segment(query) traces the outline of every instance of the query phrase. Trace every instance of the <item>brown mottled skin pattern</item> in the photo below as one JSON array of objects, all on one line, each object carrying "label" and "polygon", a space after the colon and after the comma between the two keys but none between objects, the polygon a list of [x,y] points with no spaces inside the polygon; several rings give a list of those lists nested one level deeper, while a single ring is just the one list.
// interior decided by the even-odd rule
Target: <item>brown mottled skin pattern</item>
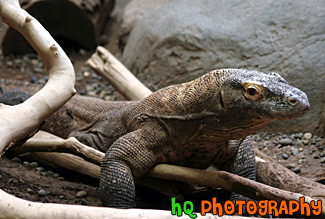
[{"label": "brown mottled skin pattern", "polygon": [[[305,93],[289,85],[282,77],[275,73],[266,74],[261,72],[241,69],[224,69],[210,72],[195,80],[182,84],[170,86],[159,90],[141,101],[115,102],[107,102],[94,98],[75,96],[63,107],[56,113],[46,120],[41,129],[51,132],[64,138],[74,136],[82,142],[106,153],[101,166],[101,173],[99,189],[103,205],[114,207],[127,208],[135,206],[135,194],[134,179],[144,176],[155,164],[166,163],[203,169],[213,164],[220,166],[224,170],[255,180],[255,158],[249,135],[268,123],[272,120],[293,118],[303,115],[310,107]],[[233,194],[232,199],[247,199],[239,195]],[[10,98],[3,96],[0,101],[8,103]]]}]

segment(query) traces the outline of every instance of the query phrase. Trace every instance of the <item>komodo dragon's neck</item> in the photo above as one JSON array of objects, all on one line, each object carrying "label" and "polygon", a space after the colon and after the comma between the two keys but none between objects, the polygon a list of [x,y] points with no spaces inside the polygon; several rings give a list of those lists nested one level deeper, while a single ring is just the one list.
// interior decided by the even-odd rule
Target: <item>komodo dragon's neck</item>
[{"label": "komodo dragon's neck", "polygon": [[223,109],[222,102],[220,96],[220,89],[226,77],[232,73],[231,68],[226,70],[216,70],[206,74],[199,78],[189,82],[181,84],[168,86],[155,92],[140,102],[136,105],[131,107],[124,112],[132,121],[137,115],[144,114],[155,117],[174,118],[178,118],[182,120],[191,118],[204,117],[211,114],[219,114]]},{"label": "komodo dragon's neck", "polygon": [[184,110],[188,113],[205,113],[212,112],[214,113],[222,111],[224,106],[223,105],[220,93],[221,88],[224,81],[232,72],[223,70],[215,70],[197,79],[187,83],[181,84],[179,88],[178,100],[177,102],[183,105]]}]

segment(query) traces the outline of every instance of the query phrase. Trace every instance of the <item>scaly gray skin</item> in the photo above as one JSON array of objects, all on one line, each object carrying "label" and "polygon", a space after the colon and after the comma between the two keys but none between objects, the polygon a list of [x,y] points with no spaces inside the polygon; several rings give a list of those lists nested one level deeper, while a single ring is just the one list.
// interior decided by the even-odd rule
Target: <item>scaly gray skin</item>
[{"label": "scaly gray skin", "polygon": [[[205,169],[213,163],[228,171],[250,179],[255,180],[255,158],[254,153],[249,135],[273,120],[291,119],[303,115],[309,108],[308,98],[305,93],[296,88],[291,86],[279,75],[275,73],[266,74],[261,72],[241,69],[226,69],[212,71],[197,79],[186,83],[170,86],[159,90],[141,101],[117,102],[107,102],[96,99],[77,96],[73,98],[55,114],[49,118],[41,128],[62,137],[68,137],[73,136],[82,142],[107,153],[102,161],[99,191],[104,206],[126,208],[135,207],[135,193],[134,180],[143,176],[155,165],[159,163],[166,163],[196,168]],[[232,199],[248,199],[242,196],[233,194]]]}]

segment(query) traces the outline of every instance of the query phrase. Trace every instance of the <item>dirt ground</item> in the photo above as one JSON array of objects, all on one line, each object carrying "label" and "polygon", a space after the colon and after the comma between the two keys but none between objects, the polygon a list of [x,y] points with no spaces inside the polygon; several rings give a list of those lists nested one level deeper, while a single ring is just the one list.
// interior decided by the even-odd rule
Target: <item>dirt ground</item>
[{"label": "dirt ground", "polygon": [[[63,203],[102,206],[97,192],[98,180],[56,167],[51,167],[34,162],[23,157],[19,157],[9,152],[2,158],[0,158],[0,188],[11,194],[21,198],[33,201],[48,203]],[[325,140],[320,136],[312,135],[309,140],[304,139],[304,133],[277,133],[273,134],[265,133],[257,133],[253,138],[255,147],[262,151],[296,173],[311,178],[324,182],[325,174]],[[19,82],[24,82],[33,83],[39,88],[46,82],[47,78],[44,67],[38,57],[34,55],[17,56],[3,57],[0,50],[0,86],[5,89],[17,87],[20,87]],[[96,96],[108,100],[123,99],[108,82],[95,74],[85,63],[93,52],[94,51],[81,50],[67,52],[73,63],[76,71],[76,87],[79,93],[83,95]],[[157,208],[168,209],[170,205],[170,199],[159,193],[144,187],[138,187],[137,192],[139,198],[137,199],[139,207]],[[109,39],[105,47],[118,56],[120,53],[118,46],[118,21],[112,20],[106,30]],[[207,199],[214,196],[229,196],[229,192],[223,192],[217,189],[196,188],[196,192],[184,197],[188,200],[194,200]],[[0,42],[1,42],[7,26],[0,22]],[[283,139],[287,139],[289,144],[283,144]]]}]

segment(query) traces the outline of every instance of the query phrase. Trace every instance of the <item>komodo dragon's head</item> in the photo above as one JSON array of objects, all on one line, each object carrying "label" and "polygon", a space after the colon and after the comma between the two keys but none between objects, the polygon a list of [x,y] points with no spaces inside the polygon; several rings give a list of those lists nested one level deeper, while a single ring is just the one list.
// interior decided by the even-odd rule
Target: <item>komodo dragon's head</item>
[{"label": "komodo dragon's head", "polygon": [[288,82],[277,73],[271,73],[267,74],[257,71],[252,71],[240,69],[230,69],[227,70],[230,74],[226,77],[221,88],[221,100],[225,108],[233,111],[238,110],[240,111],[244,110],[245,114],[250,114],[250,118],[255,116],[260,118],[274,120],[274,119],[278,120],[291,119],[302,115],[311,108],[306,94],[300,90],[288,84]]}]

